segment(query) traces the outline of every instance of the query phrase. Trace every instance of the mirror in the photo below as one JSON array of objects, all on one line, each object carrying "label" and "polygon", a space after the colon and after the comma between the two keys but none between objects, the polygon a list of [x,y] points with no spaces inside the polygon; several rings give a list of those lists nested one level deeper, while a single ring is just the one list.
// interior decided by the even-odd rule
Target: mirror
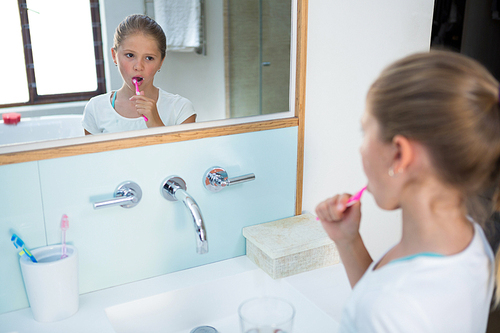
[{"label": "mirror", "polygon": [[[243,4],[240,0],[205,0],[207,20],[207,56],[192,53],[170,52],[160,74],[156,77],[155,84],[167,91],[179,94],[191,100],[199,116],[198,123],[126,132],[48,141],[0,146],[0,165],[134,147],[255,131],[294,126],[298,126],[300,115],[303,110],[305,78],[305,49],[307,6],[307,0],[284,0],[284,6],[272,11],[268,17],[274,17],[279,12],[293,24],[288,25],[289,32],[287,52],[271,50],[269,57],[277,55],[279,60],[267,59],[265,51],[258,55],[257,69],[253,71],[253,76],[236,67],[232,68],[233,77],[227,74],[231,64],[227,59],[230,55],[227,40],[230,34],[231,26],[241,26],[236,15],[233,22],[228,16],[232,8],[242,9]],[[152,6],[150,0],[101,0],[101,19],[107,22],[102,34],[109,40],[119,22],[130,13],[144,12],[144,7]],[[109,91],[121,87],[121,78],[114,66],[107,66],[106,78]],[[269,75],[270,80],[266,79],[265,71],[281,62],[280,74]],[[244,55],[257,48],[248,42],[240,53]],[[220,18],[226,16],[228,24],[224,25],[224,19],[211,22],[210,17],[215,11]],[[251,89],[244,89],[247,81],[235,82],[244,77],[252,80]],[[260,3],[269,2],[282,2],[273,0],[252,0],[243,3]],[[259,43],[263,43],[267,37],[259,30]],[[213,64],[207,64],[217,55],[219,68]],[[108,65],[112,60],[109,54],[105,54],[105,61]],[[200,62],[197,66],[189,65],[190,59]],[[211,29],[222,34],[222,36],[211,35]],[[261,21],[260,26],[266,27],[270,24]],[[185,82],[175,79],[185,75]],[[278,76],[283,84],[273,82]],[[198,84],[194,92],[187,89]],[[240,96],[249,100],[245,102],[239,101]],[[288,12],[283,10],[288,3]],[[188,75],[185,68],[192,70]],[[231,89],[230,80],[235,84]],[[267,29],[274,32],[277,28]],[[252,105],[245,108],[240,105]],[[211,107],[215,112],[207,111]],[[283,69],[283,62],[288,65]],[[242,63],[251,62],[244,59]],[[209,84],[216,81],[220,84]],[[232,91],[234,96],[228,97]],[[262,91],[269,93],[267,97]]]}]

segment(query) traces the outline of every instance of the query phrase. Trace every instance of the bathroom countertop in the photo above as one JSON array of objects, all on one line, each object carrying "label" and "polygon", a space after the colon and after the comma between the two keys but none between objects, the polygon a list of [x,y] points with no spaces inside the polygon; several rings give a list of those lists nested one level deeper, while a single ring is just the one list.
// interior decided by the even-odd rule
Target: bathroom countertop
[{"label": "bathroom countertop", "polygon": [[[115,332],[106,314],[105,309],[113,306],[170,291],[189,287],[200,283],[227,277],[241,273],[260,269],[245,256],[234,258],[177,272],[80,295],[79,311],[71,317],[64,320],[52,323],[39,323],[34,320],[30,308],[18,310],[0,315],[0,333],[72,333],[87,332],[111,333]],[[281,279],[297,290],[324,312],[339,323],[341,310],[351,290],[342,263],[291,276]]]}]

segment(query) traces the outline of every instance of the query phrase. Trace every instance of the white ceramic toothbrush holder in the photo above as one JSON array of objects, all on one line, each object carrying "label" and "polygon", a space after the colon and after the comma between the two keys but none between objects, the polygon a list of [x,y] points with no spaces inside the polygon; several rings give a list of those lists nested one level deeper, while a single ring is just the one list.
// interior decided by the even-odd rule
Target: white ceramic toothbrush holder
[{"label": "white ceramic toothbrush holder", "polygon": [[64,319],[70,317],[78,311],[79,303],[78,270],[78,253],[76,248],[70,245],[66,245],[67,251],[66,250],[67,257],[61,259],[62,251],[62,245],[53,245],[32,250],[31,252],[35,257],[38,262],[34,263],[24,254],[20,259],[20,264],[28,298],[34,319],[39,322],[52,322]]}]

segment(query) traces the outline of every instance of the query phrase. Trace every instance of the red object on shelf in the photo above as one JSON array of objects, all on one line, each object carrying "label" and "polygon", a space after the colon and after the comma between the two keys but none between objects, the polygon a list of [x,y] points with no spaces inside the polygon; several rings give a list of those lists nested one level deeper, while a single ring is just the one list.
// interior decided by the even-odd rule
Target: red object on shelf
[{"label": "red object on shelf", "polygon": [[4,123],[5,124],[14,124],[14,125],[20,122],[21,116],[19,113],[3,113],[2,116]]}]

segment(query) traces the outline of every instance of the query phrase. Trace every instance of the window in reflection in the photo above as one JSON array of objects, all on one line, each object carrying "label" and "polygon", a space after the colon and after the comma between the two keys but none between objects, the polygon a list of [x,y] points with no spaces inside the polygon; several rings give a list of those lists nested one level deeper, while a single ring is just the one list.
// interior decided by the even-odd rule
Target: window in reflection
[{"label": "window in reflection", "polygon": [[[0,104],[6,104],[27,102],[29,99],[28,87],[25,67],[21,27],[17,0],[10,0],[3,3],[3,8],[4,14],[2,20],[0,20],[0,31],[3,31],[2,36],[2,47],[4,51],[1,58],[6,62],[8,58],[8,65],[4,61],[3,72],[4,79],[0,80],[0,91],[5,92],[0,95]],[[8,50],[8,56],[6,51],[4,50]]]},{"label": "window in reflection", "polygon": [[[89,0],[71,0],[71,10],[69,10],[67,0],[27,0],[28,14],[36,82],[38,94],[42,95],[72,93],[82,91],[93,91],[97,89],[97,80],[95,68],[94,43],[92,31],[92,23]],[[71,13],[78,13],[78,15],[71,15]]]},{"label": "window in reflection", "polygon": [[1,38],[2,44],[7,43],[9,52],[15,53],[9,55],[8,80],[2,80],[1,89],[10,93],[0,97],[0,106],[11,106],[29,104],[49,103],[87,99],[105,90],[98,0],[72,0],[70,11],[66,0],[7,0],[5,4],[7,13],[0,24],[4,33]]}]

